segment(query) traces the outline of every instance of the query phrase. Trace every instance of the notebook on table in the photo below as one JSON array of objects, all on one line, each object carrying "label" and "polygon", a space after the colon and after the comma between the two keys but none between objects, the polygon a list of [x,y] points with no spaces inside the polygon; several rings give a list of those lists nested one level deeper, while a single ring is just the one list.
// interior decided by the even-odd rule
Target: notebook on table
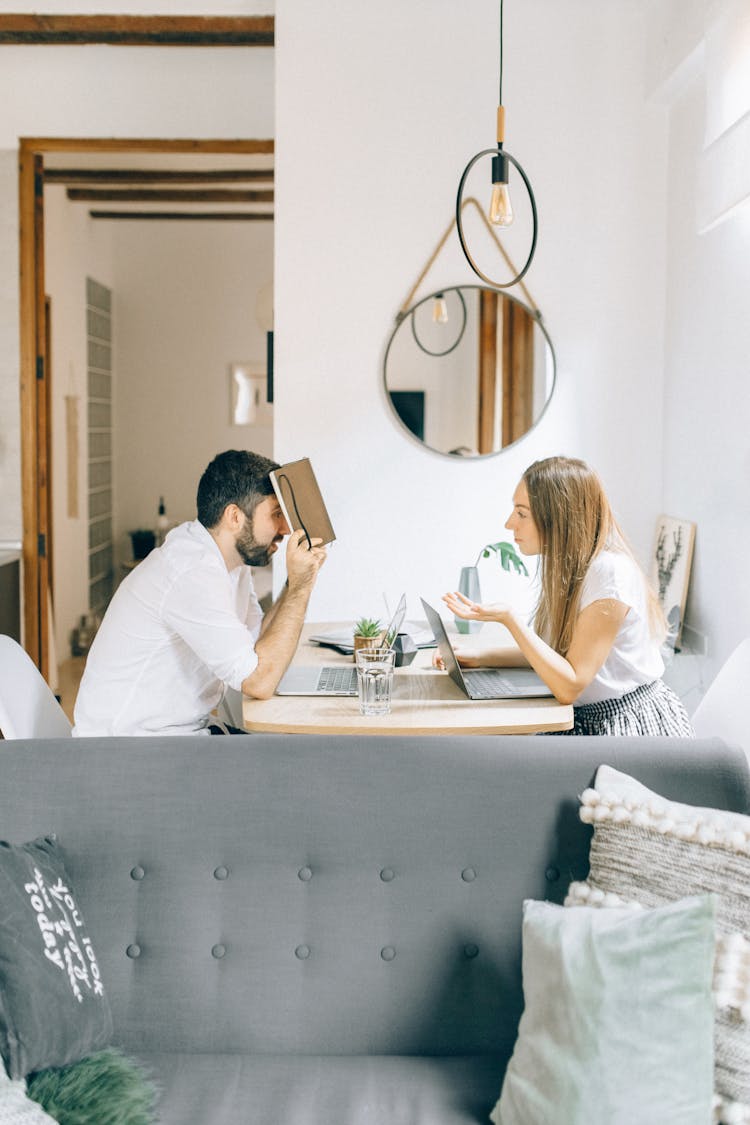
[{"label": "notebook on table", "polygon": [[[277,695],[295,695],[356,696],[358,692],[356,666],[291,666],[282,678],[276,690]],[[406,612],[406,597],[404,593],[400,599],[395,612],[385,631],[378,647],[391,648],[403,622]]]},{"label": "notebook on table", "polygon": [[439,653],[451,678],[468,697],[475,700],[485,699],[490,700],[520,698],[549,697],[553,694],[541,678],[530,668],[493,668],[465,669],[460,666],[444,624],[436,610],[422,599],[420,599],[428,621],[434,635]]}]

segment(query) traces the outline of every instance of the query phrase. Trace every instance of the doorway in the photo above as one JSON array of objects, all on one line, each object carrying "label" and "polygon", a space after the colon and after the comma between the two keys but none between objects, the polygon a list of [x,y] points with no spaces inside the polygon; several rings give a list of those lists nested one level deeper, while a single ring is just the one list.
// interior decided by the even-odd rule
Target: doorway
[{"label": "doorway", "polygon": [[[75,399],[69,364],[54,355],[56,303],[53,298],[50,316],[45,315],[47,268],[45,262],[45,188],[65,193],[67,206],[85,211],[88,230],[109,226],[119,247],[128,242],[157,242],[150,232],[199,230],[206,246],[214,229],[273,228],[273,140],[31,139],[20,141],[21,366],[22,479],[24,584],[24,633],[26,649],[49,680],[55,648],[54,615],[48,610],[56,595],[52,561],[58,500],[69,502],[76,489],[67,467],[75,462],[69,443],[84,442],[83,424],[90,414],[88,395]],[[216,382],[215,392],[229,419],[228,386],[223,386],[223,363],[218,361],[206,375]],[[66,397],[66,423],[55,422],[54,395]],[[76,519],[84,519],[84,501],[92,491],[87,469]],[[59,575],[68,552],[57,550],[54,561]],[[81,332],[86,330],[85,295],[81,294]],[[57,646],[64,647],[70,622],[65,620]],[[224,359],[245,362],[253,356],[231,353]],[[208,292],[209,304],[222,302],[225,294]],[[55,387],[51,389],[50,360],[55,358]],[[55,447],[65,446],[64,457],[52,454]],[[115,294],[114,335],[118,332]],[[175,284],[179,283],[179,268],[174,269]],[[113,551],[113,566],[117,566],[117,549]],[[95,363],[93,375],[102,375]]]}]

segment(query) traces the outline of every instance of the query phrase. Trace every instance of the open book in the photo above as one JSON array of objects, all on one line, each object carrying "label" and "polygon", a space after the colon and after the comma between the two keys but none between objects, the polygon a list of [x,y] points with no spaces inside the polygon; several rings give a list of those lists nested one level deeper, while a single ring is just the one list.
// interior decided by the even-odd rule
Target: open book
[{"label": "open book", "polygon": [[304,529],[308,539],[319,538],[326,544],[334,541],[336,537],[309,459],[305,458],[281,466],[277,469],[271,471],[269,475],[278,500],[287,522],[292,530]]}]

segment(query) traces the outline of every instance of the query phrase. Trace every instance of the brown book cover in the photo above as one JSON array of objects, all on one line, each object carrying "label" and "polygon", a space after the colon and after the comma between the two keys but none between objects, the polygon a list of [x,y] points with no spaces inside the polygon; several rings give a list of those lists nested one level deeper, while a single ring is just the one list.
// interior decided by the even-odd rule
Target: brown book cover
[{"label": "brown book cover", "polygon": [[285,464],[270,472],[269,476],[287,522],[292,530],[302,529],[307,533],[308,539],[319,538],[326,544],[334,541],[336,537],[312,467],[308,457],[297,461]]}]

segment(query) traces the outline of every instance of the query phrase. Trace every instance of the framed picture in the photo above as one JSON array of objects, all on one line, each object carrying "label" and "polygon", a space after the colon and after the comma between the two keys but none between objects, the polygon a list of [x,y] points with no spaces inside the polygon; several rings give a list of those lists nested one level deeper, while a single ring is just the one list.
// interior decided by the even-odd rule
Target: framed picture
[{"label": "framed picture", "polygon": [[262,370],[262,365],[257,363],[231,363],[229,374],[230,412],[230,422],[234,425],[269,425],[272,420],[272,407],[268,397],[268,388],[266,372]]},{"label": "framed picture", "polygon": [[663,515],[657,521],[654,551],[652,561],[651,577],[667,621],[667,634],[666,643],[676,650],[680,650],[685,609],[693,552],[696,524],[688,521]]}]

